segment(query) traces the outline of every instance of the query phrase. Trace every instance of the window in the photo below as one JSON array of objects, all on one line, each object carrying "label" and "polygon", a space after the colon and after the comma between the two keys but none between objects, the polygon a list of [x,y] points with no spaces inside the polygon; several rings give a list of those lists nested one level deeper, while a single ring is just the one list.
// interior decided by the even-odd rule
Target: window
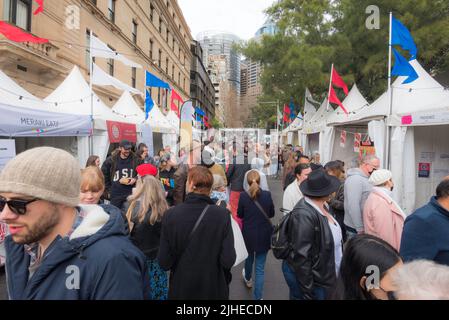
[{"label": "window", "polygon": [[91,0],[91,1],[96,7],[97,3],[97,0]]},{"label": "window", "polygon": [[159,33],[162,34],[162,25],[163,23],[161,18],[159,18]]},{"label": "window", "polygon": [[115,12],[116,0],[109,0],[108,10],[109,12],[109,18],[114,24],[115,22]]},{"label": "window", "polygon": [[186,79],[187,78],[183,77],[183,88],[185,88],[187,92],[186,86]]},{"label": "window", "polygon": [[151,3],[150,5],[150,19],[153,24],[154,22],[154,7]]},{"label": "window", "polygon": [[169,41],[170,32],[167,28],[166,37],[166,41],[168,45]]},{"label": "window", "polygon": [[161,88],[158,88],[158,105],[160,105],[161,99]]},{"label": "window", "polygon": [[[86,29],[86,58],[85,56],[86,61],[86,65],[88,70],[90,70],[90,30],[88,29]],[[95,57],[93,57],[93,62],[95,62]],[[96,36],[95,33],[94,35]]]},{"label": "window", "polygon": [[179,72],[178,75],[178,84],[180,84],[181,80],[180,82],[181,76],[181,72]]},{"label": "window", "polygon": [[170,59],[166,58],[166,73],[168,77],[169,64],[169,60]]},{"label": "window", "polygon": [[[107,63],[109,75],[114,76],[114,59],[107,59]],[[110,50],[115,51],[115,49],[114,49],[108,45],[109,49],[112,49]]]},{"label": "window", "polygon": [[4,19],[12,24],[14,24],[18,27],[23,29],[27,31],[31,31],[31,18],[32,4],[32,0],[4,0]]},{"label": "window", "polygon": [[149,56],[152,61],[153,59],[153,40],[150,39],[150,47]]},{"label": "window", "polygon": [[159,49],[158,64],[159,68],[161,68],[162,53],[161,49],[160,51]]},{"label": "window", "polygon": [[131,77],[132,83],[132,87],[135,88],[136,88],[136,69],[134,66],[132,69],[132,79]]},{"label": "window", "polygon": [[173,37],[172,40],[172,48],[174,52],[175,49],[175,37]]},{"label": "window", "polygon": [[134,44],[137,44],[137,28],[138,26],[136,20],[133,20],[132,33],[132,39]]},{"label": "window", "polygon": [[172,77],[173,81],[175,78],[174,77],[175,71],[175,67],[176,66],[172,65]]}]

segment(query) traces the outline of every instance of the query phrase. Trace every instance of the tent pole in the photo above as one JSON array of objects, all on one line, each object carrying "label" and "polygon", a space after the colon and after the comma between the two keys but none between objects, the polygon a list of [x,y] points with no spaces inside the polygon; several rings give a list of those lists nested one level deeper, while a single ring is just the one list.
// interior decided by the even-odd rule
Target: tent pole
[{"label": "tent pole", "polygon": [[93,69],[92,45],[92,41],[93,33],[91,28],[90,33],[90,76],[89,83],[91,99],[91,132],[89,144],[89,156],[93,155],[94,150],[93,145],[94,124],[93,113],[93,87],[92,83]]},{"label": "tent pole", "polygon": [[332,62],[331,71],[330,81],[328,94],[327,101],[328,99],[327,104],[326,111],[330,110],[329,109],[330,102],[329,101],[331,90],[333,75],[333,71],[334,65]]},{"label": "tent pole", "polygon": [[391,169],[390,151],[391,145],[391,129],[388,123],[388,119],[391,117],[392,113],[393,96],[391,80],[392,55],[392,12],[390,12],[389,17],[390,21],[389,26],[390,26],[389,33],[389,48],[388,71],[388,81],[389,103],[389,110],[388,115],[385,121],[386,129],[385,157],[384,168]]}]

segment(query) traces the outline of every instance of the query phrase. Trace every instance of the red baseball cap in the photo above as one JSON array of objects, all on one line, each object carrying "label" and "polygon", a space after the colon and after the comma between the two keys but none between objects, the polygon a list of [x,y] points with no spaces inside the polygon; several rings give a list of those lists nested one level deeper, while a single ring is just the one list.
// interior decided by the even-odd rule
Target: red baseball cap
[{"label": "red baseball cap", "polygon": [[158,169],[154,166],[151,164],[142,164],[137,167],[136,170],[139,176],[143,177],[149,175],[154,176],[156,177],[158,173]]}]

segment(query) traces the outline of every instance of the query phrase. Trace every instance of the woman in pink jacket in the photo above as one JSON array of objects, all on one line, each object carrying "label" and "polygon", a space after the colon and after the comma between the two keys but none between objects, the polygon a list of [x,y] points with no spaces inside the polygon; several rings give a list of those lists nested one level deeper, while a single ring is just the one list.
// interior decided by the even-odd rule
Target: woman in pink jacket
[{"label": "woman in pink jacket", "polygon": [[392,173],[387,170],[378,170],[373,172],[369,180],[374,187],[365,204],[363,215],[365,233],[370,234],[382,239],[399,251],[401,239],[404,223],[406,216],[398,204],[394,201],[392,192],[394,185],[392,179]]}]

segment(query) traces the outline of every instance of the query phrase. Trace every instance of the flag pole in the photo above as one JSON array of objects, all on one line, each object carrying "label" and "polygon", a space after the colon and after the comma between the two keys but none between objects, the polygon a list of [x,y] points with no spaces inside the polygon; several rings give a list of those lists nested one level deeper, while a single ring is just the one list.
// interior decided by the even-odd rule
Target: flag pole
[{"label": "flag pole", "polygon": [[90,61],[90,76],[89,83],[91,99],[90,98],[91,106],[91,132],[90,141],[89,156],[93,155],[94,150],[93,143],[94,125],[93,110],[93,84],[92,80],[94,68],[93,64],[92,45],[92,41],[93,33],[91,28],[90,33]]},{"label": "flag pole", "polygon": [[[388,119],[392,113],[393,96],[391,79],[392,77],[391,73],[392,63],[392,11],[389,14],[389,47],[388,70],[388,83],[389,105]],[[391,142],[391,129],[386,119],[386,129],[387,135],[386,133],[385,154],[385,162],[384,167],[391,170],[390,152]]]},{"label": "flag pole", "polygon": [[327,104],[326,111],[330,110],[329,109],[329,103],[330,105],[329,99],[331,91],[332,82],[333,74],[334,65],[332,62],[331,71],[330,81],[328,94],[327,101],[328,99]]}]

